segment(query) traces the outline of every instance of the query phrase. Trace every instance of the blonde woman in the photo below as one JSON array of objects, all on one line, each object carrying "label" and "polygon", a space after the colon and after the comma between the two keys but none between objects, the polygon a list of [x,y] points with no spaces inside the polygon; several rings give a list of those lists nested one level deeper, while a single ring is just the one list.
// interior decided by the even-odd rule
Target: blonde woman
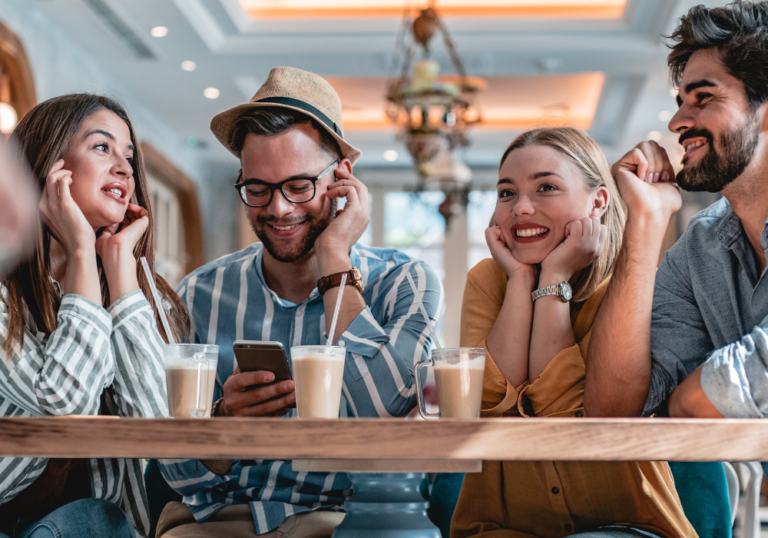
[{"label": "blonde woman", "polygon": [[[461,346],[484,347],[488,350],[484,381],[483,416],[560,417],[582,417],[586,353],[592,322],[605,292],[620,245],[626,217],[606,160],[598,145],[579,129],[561,127],[530,130],[513,141],[502,157],[497,188],[497,206],[486,237],[492,256],[475,266],[468,275],[462,311]],[[650,536],[677,538],[697,536],[683,512],[667,462],[485,462],[482,473],[466,475],[452,523],[452,538],[473,536],[513,538],[579,536],[596,538]]]}]

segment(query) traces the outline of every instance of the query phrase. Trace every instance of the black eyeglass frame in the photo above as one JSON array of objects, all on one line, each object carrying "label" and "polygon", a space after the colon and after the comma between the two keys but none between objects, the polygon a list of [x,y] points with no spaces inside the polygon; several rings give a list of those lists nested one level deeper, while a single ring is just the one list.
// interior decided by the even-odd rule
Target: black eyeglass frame
[{"label": "black eyeglass frame", "polygon": [[[340,163],[340,159],[337,159],[318,175],[313,177],[304,177],[288,179],[278,183],[269,183],[261,180],[253,179],[240,182],[243,176],[241,171],[238,177],[238,181],[234,185],[241,200],[246,206],[256,208],[269,206],[272,202],[275,190],[279,189],[286,200],[291,203],[296,204],[300,204],[309,202],[313,200],[316,194],[316,182],[325,175],[332,171],[333,167]],[[313,189],[313,193],[311,197],[304,201],[294,201],[287,195],[283,189],[284,185],[288,183],[302,180],[308,180],[312,182]],[[249,204],[246,200],[243,188],[250,185],[261,185],[267,187],[270,191],[269,199],[266,203],[258,205]]]}]

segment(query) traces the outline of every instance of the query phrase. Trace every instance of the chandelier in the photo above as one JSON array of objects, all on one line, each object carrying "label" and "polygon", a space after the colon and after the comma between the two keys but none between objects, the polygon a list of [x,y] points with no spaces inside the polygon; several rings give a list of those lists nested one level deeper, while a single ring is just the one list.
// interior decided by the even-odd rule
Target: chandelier
[{"label": "chandelier", "polygon": [[[387,85],[387,117],[400,128],[398,138],[403,141],[414,161],[419,179],[416,192],[438,188],[447,195],[439,210],[449,224],[452,217],[466,208],[472,175],[468,167],[458,159],[456,151],[469,145],[468,128],[483,121],[476,94],[485,87],[485,80],[468,76],[445,27],[435,10],[435,1],[431,0],[430,6],[420,11],[418,17],[412,19],[410,10],[406,10],[402,29],[399,35],[392,65],[397,74],[389,78]],[[430,42],[437,32],[441,34],[456,75],[439,76],[439,63],[430,57]],[[420,54],[420,59],[414,60]]]}]

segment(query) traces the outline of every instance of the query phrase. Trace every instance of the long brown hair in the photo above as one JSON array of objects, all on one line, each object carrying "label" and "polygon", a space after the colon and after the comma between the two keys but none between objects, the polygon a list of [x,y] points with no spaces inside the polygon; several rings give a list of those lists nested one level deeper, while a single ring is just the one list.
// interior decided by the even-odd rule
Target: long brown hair
[{"label": "long brown hair", "polygon": [[[184,304],[167,282],[154,272],[155,250],[153,231],[153,218],[140,146],[137,142],[131,122],[122,106],[107,97],[89,94],[71,94],[50,99],[34,107],[19,123],[12,135],[38,181],[39,192],[43,191],[47,176],[54,163],[65,156],[70,143],[86,118],[101,110],[111,111],[123,120],[129,128],[131,141],[135,147],[132,165],[135,190],[131,203],[141,206],[148,212],[149,220],[148,228],[133,250],[137,260],[142,256],[146,257],[163,300],[170,304],[170,322],[175,339],[179,341],[187,336],[189,317]],[[50,255],[51,235],[46,226],[41,223],[38,228],[34,252],[28,260],[23,262],[1,280],[7,291],[4,300],[8,308],[8,329],[4,349],[7,358],[12,354],[15,340],[22,350],[24,334],[24,307],[25,303],[39,330],[50,335],[56,328],[60,301],[52,280]],[[137,264],[137,274],[141,290],[154,309],[158,330],[168,340],[160,322],[148,282]],[[111,303],[108,285],[101,261],[97,258],[103,306],[107,308]]]},{"label": "long brown hair", "polygon": [[[528,131],[520,135],[508,146],[501,159],[500,168],[513,150],[532,145],[548,146],[566,155],[582,172],[589,191],[593,192],[601,187],[607,188],[609,195],[608,206],[600,221],[608,227],[608,236],[600,257],[578,274],[573,286],[573,301],[585,301],[613,271],[617,255],[620,250],[626,218],[626,213],[616,184],[610,172],[610,167],[603,152],[597,143],[583,130],[571,127],[545,127]],[[495,226],[495,215],[491,222],[491,226]]]}]

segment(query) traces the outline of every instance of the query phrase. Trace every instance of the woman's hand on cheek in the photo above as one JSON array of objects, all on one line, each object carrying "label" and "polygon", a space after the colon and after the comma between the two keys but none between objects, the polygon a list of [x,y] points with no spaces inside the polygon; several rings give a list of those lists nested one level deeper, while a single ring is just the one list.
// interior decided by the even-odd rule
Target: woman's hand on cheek
[{"label": "woman's hand on cheek", "polygon": [[132,204],[128,204],[124,220],[118,224],[114,224],[106,228],[102,229],[96,242],[96,250],[105,265],[111,262],[117,262],[122,259],[129,257],[135,261],[134,248],[148,228],[149,220],[147,211],[142,207]]},{"label": "woman's hand on cheek", "polygon": [[137,267],[134,249],[147,230],[149,223],[148,212],[139,206],[133,204],[129,204],[124,221],[118,225],[112,225],[102,230],[96,242],[96,249],[102,261],[110,291],[110,297],[113,302],[126,294],[139,288],[137,277]]},{"label": "woman's hand on cheek", "polygon": [[[552,250],[542,262],[541,275],[539,286],[549,285],[568,280],[577,272],[586,267],[600,256],[608,234],[607,227],[601,223],[599,217],[592,217],[570,222],[566,228],[566,236],[562,243]],[[548,282],[552,280],[557,282]]]},{"label": "woman's hand on cheek", "polygon": [[63,168],[65,160],[61,159],[53,165],[46,179],[46,183],[41,196],[39,207],[44,221],[51,233],[63,247],[68,257],[82,251],[93,251],[95,240],[95,233],[77,204],[73,199],[70,192],[70,186],[72,182],[72,172]]},{"label": "woman's hand on cheek", "polygon": [[535,268],[531,265],[520,263],[514,256],[508,246],[502,234],[501,229],[497,226],[486,228],[485,235],[486,241],[488,245],[493,259],[505,272],[508,278],[511,280],[514,274],[535,274]]}]

